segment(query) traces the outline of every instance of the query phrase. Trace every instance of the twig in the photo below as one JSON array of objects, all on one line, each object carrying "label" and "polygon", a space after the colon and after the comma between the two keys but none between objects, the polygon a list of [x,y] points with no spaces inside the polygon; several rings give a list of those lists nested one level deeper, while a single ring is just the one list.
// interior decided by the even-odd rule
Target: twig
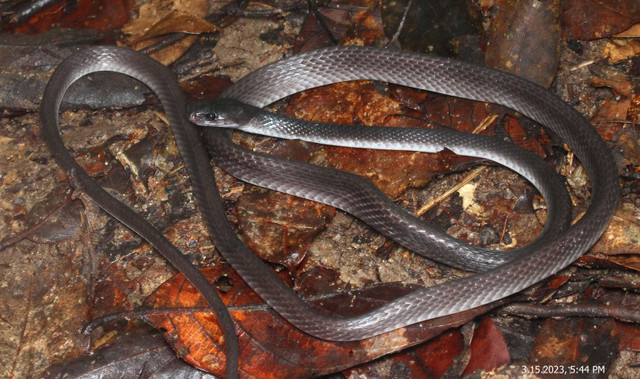
[{"label": "twig", "polygon": [[400,35],[404,27],[409,10],[412,6],[413,2],[413,0],[409,0],[406,6],[403,14],[401,18],[395,33],[394,34],[387,44],[387,46],[388,46],[398,41]]},{"label": "twig", "polygon": [[500,313],[507,314],[511,314],[544,318],[561,317],[580,317],[603,318],[613,318],[622,321],[636,323],[640,323],[640,312],[636,309],[623,308],[619,307],[587,304],[579,305],[560,304],[549,306],[545,305],[518,303],[514,303],[500,308]]},{"label": "twig", "polygon": [[[441,202],[456,192],[465,185],[474,179],[481,173],[486,169],[486,166],[482,166],[475,169],[468,174],[463,180],[447,191],[424,205],[414,214],[417,216],[421,216],[437,204]],[[498,116],[497,114],[487,116],[471,133],[476,134],[486,129]]]},{"label": "twig", "polygon": [[434,206],[450,196],[462,188],[462,187],[470,182],[486,169],[486,166],[482,166],[477,168],[472,171],[461,181],[453,187],[448,190],[444,193],[435,198],[421,207],[416,213],[417,217],[422,215],[429,210]]}]

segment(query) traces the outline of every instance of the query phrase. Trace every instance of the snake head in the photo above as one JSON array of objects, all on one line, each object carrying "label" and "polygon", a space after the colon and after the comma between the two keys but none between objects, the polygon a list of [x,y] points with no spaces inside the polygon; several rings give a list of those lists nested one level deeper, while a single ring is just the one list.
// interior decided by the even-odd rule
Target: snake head
[{"label": "snake head", "polygon": [[198,125],[208,127],[239,128],[250,121],[254,113],[252,107],[233,99],[228,99],[220,98],[218,99],[208,99],[189,105],[187,110],[190,121]]}]

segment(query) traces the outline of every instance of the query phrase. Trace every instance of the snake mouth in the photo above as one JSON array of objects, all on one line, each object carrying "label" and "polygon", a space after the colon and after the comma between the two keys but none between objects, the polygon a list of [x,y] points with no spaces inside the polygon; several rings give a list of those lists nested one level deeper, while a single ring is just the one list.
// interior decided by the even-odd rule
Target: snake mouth
[{"label": "snake mouth", "polygon": [[207,114],[203,112],[191,112],[188,117],[191,122],[201,126],[217,126],[213,124],[215,124],[215,120],[214,120]]}]

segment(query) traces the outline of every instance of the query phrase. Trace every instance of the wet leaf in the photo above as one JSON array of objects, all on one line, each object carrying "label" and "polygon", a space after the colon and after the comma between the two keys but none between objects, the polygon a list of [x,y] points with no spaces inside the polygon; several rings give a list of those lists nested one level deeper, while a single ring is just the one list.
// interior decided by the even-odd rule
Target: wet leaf
[{"label": "wet leaf", "polygon": [[416,348],[415,353],[416,357],[426,366],[427,373],[432,377],[440,377],[444,376],[453,363],[455,358],[462,353],[464,346],[464,340],[462,334],[457,330],[451,330]]},{"label": "wet leaf", "polygon": [[489,35],[489,39],[485,59],[485,64],[530,80],[539,84],[544,87],[550,86],[556,74],[559,60],[560,26],[560,0],[545,1],[541,2],[537,0],[524,0],[510,1],[500,1],[499,12],[494,21],[493,28]]},{"label": "wet leaf", "polygon": [[[84,206],[80,200],[71,200],[69,197],[60,202],[51,201],[50,197],[46,202],[37,204],[35,208],[27,215],[29,232],[27,238],[33,242],[42,243],[48,243],[57,242],[74,238],[80,233],[82,222],[82,213],[84,210]],[[64,194],[64,192],[58,190],[57,194]],[[55,197],[54,193],[51,197]]]},{"label": "wet leaf", "polygon": [[301,30],[296,39],[294,51],[302,52],[332,45],[334,41],[338,41],[343,40],[352,29],[353,25],[353,18],[356,13],[366,11],[367,7],[364,2],[342,1],[332,1],[317,9],[317,12],[310,12],[303,24]]},{"label": "wet leaf", "polygon": [[505,341],[501,333],[489,317],[484,317],[479,326],[475,329],[471,345],[471,356],[463,375],[469,375],[479,370],[486,371],[491,371],[510,362],[510,355]]},{"label": "wet leaf", "polygon": [[141,332],[128,334],[119,337],[116,341],[112,341],[109,345],[97,350],[92,354],[73,361],[64,363],[50,368],[44,373],[44,377],[51,378],[65,377],[69,378],[92,377],[116,378],[143,377],[166,378],[213,379],[214,377],[200,371],[181,360],[158,333],[145,333]]},{"label": "wet leaf", "polygon": [[21,33],[37,34],[52,29],[52,25],[62,28],[81,29],[86,29],[88,28],[105,32],[118,29],[129,20],[132,2],[120,0],[77,0],[72,2],[75,6],[69,6],[70,1],[60,1],[46,9],[38,13],[15,28],[12,24],[3,25],[3,31],[11,31]]},{"label": "wet leaf", "polygon": [[395,354],[383,357],[373,362],[363,364],[342,372],[347,377],[392,377],[421,378],[436,378],[443,377],[447,374],[453,376],[452,371],[460,356],[464,354],[464,339],[458,327],[413,348],[406,349]]},{"label": "wet leaf", "polygon": [[604,100],[598,110],[598,113],[593,117],[601,134],[612,139],[624,128],[624,124],[629,114],[631,103],[630,99],[623,99],[619,100]]},{"label": "wet leaf", "polygon": [[323,230],[328,220],[334,216],[335,208],[272,191],[267,191],[253,186],[245,190],[237,203],[239,226],[243,236],[253,251],[263,259],[273,263],[279,263],[291,269],[295,268],[304,258],[309,244],[315,235]]},{"label": "wet leaf", "polygon": [[[444,2],[436,0],[424,0],[422,1],[412,1],[405,21],[402,27],[399,39],[403,47],[409,50],[448,56],[456,50],[455,46],[461,37],[469,35],[477,35],[481,29],[481,23],[479,11],[472,3],[464,0],[453,0]],[[400,26],[400,22],[410,1],[404,0],[402,1],[382,1],[382,13],[385,26],[385,34],[392,37]]]},{"label": "wet leaf", "polygon": [[[616,145],[622,150],[626,164],[632,167],[637,171],[640,166],[640,143],[638,129],[636,128],[624,128],[618,132],[615,138]],[[625,217],[623,214],[621,217]]]},{"label": "wet leaf", "polygon": [[[244,375],[253,376],[283,377],[319,375],[332,373],[427,340],[448,329],[464,323],[482,312],[486,312],[487,308],[477,309],[450,317],[417,324],[375,337],[355,342],[333,342],[316,339],[298,330],[282,319],[260,300],[229,267],[219,266],[201,270],[213,284],[225,282],[221,296],[228,305],[239,330],[241,371]],[[164,310],[146,316],[147,320],[155,327],[165,331],[165,337],[185,360],[199,368],[220,375],[224,370],[224,342],[214,315],[207,309],[187,309],[206,305],[198,293],[180,274],[165,283],[146,301],[146,305]],[[354,292],[342,290],[324,294],[311,302],[313,306],[332,314],[352,315],[359,314],[378,307],[388,301],[414,289],[401,284],[379,284]],[[170,308],[181,308],[174,311]]]},{"label": "wet leaf", "polygon": [[543,301],[547,299],[556,293],[562,286],[566,285],[568,281],[572,278],[572,275],[568,273],[567,274],[559,273],[540,285],[534,288],[530,293],[529,298],[533,301]]},{"label": "wet leaf", "polygon": [[640,4],[635,0],[609,0],[605,1],[597,0],[564,0],[563,5],[563,12],[562,19],[564,27],[564,32],[567,39],[591,40],[592,39],[608,37],[623,31],[636,23],[640,22]]}]

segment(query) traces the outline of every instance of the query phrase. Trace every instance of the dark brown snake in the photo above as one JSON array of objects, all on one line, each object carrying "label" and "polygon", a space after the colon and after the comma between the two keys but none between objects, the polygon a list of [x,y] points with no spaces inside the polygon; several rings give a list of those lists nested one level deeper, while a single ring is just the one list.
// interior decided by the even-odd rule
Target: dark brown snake
[{"label": "dark brown snake", "polygon": [[[339,341],[359,340],[419,322],[463,311],[498,300],[522,290],[559,271],[581,256],[601,236],[617,205],[619,188],[617,172],[610,149],[585,118],[552,93],[526,80],[494,70],[444,58],[374,48],[344,47],[327,48],[297,55],[257,70],[229,88],[222,96],[259,107],[303,90],[346,80],[372,79],[465,98],[505,105],[548,127],[562,138],[581,161],[591,180],[591,198],[587,212],[573,225],[568,228],[567,196],[558,183],[548,184],[542,168],[532,169],[505,144],[479,143],[469,135],[452,132],[441,145],[456,144],[456,153],[470,155],[494,154],[508,166],[513,165],[536,185],[550,205],[557,228],[547,227],[537,240],[508,257],[468,246],[419,224],[411,224],[423,235],[434,235],[425,255],[443,261],[441,255],[454,254],[449,264],[482,272],[465,278],[414,291],[371,312],[355,317],[328,316],[312,309],[240,241],[225,216],[203,139],[186,114],[186,102],[174,76],[162,65],[147,57],[130,50],[112,47],[90,47],[61,62],[49,81],[41,103],[42,135],[55,158],[78,189],[87,193],[98,205],[147,240],[193,283],[216,313],[224,332],[227,350],[227,377],[237,376],[238,345],[233,323],[226,309],[202,274],[150,224],[95,183],[68,152],[60,136],[58,124],[59,107],[67,88],[80,77],[96,71],[120,72],[142,81],[154,91],[163,104],[191,179],[195,195],[213,241],[226,260],[271,307],[296,327],[318,338]],[[231,143],[228,131],[206,128],[204,133],[215,162],[231,174],[249,182],[335,205],[365,219],[383,233],[398,239],[405,245],[419,245],[427,239],[406,236],[401,228],[385,228],[385,220],[407,220],[389,200],[377,200],[380,192],[365,180],[346,174],[327,184],[306,181],[301,173],[310,169],[306,165],[250,152]],[[478,253],[484,263],[474,266],[472,255]],[[470,253],[456,253],[456,248]],[[252,108],[245,108],[255,117]],[[465,150],[466,142],[473,147]]]}]

